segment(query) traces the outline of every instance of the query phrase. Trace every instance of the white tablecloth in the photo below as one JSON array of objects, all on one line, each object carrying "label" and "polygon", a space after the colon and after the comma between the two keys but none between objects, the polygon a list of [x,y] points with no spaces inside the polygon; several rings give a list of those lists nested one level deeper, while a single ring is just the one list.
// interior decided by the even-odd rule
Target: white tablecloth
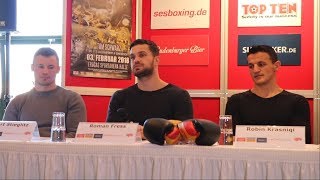
[{"label": "white tablecloth", "polygon": [[238,148],[231,146],[200,146],[190,145],[160,146],[151,144],[148,142],[142,142],[128,145],[106,144],[99,144],[77,143],[70,139],[65,143],[52,143],[47,140],[36,142],[0,141],[0,179],[320,179],[319,167],[319,145],[306,145],[306,149],[266,149]]}]

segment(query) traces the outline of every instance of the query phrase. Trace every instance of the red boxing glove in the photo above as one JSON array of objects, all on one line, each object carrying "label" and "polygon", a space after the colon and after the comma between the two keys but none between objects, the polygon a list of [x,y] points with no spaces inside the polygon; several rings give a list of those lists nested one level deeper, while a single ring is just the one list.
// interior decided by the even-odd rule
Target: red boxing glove
[{"label": "red boxing glove", "polygon": [[166,145],[167,144],[171,145],[178,144],[181,140],[181,135],[179,131],[178,124],[182,122],[179,120],[169,120],[169,122],[171,122],[174,126],[174,127],[171,131],[166,133],[165,136]]},{"label": "red boxing glove", "polygon": [[220,136],[220,127],[215,123],[211,121],[203,119],[193,119],[187,120],[182,122],[178,120],[168,120],[161,118],[153,118],[145,120],[143,131],[144,135],[148,141],[154,144],[163,145],[165,141],[169,145],[181,143],[194,143],[198,145],[210,146],[217,142]]},{"label": "red boxing glove", "polygon": [[201,133],[197,131],[194,124],[192,120],[186,120],[188,121],[184,121],[178,124],[178,126],[180,133],[183,138],[182,141],[186,143],[194,143],[196,139],[200,134]]},{"label": "red boxing glove", "polygon": [[185,121],[182,122],[178,125],[180,133],[181,134],[183,138],[185,143],[194,143],[198,145],[201,145],[210,146],[217,142],[220,136],[220,127],[215,123],[211,121],[204,119],[193,119]]}]

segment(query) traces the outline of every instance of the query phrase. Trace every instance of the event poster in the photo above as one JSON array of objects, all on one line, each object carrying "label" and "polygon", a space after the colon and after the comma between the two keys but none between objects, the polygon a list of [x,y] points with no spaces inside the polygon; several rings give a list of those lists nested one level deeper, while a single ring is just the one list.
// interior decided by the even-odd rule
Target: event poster
[{"label": "event poster", "polygon": [[238,0],[238,27],[242,27],[273,26],[301,26],[301,0],[269,0],[265,1],[257,0]]},{"label": "event poster", "polygon": [[75,76],[103,78],[120,79],[131,79],[131,66],[129,56],[129,47],[131,43],[131,23],[132,9],[131,0],[72,0],[72,21],[71,44],[71,75]]}]

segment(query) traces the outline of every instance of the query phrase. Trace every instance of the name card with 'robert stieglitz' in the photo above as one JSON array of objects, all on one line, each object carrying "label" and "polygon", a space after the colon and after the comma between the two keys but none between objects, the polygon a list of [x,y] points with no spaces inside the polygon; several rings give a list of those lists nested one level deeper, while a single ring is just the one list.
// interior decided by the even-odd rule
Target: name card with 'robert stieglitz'
[{"label": "name card with 'robert stieglitz'", "polygon": [[236,134],[234,144],[234,146],[251,147],[274,147],[295,148],[304,148],[305,144],[305,126],[266,126],[240,125],[236,125]]},{"label": "name card with 'robert stieglitz'", "polygon": [[75,139],[77,142],[81,142],[85,141],[90,142],[98,142],[119,143],[132,143],[136,142],[137,138],[138,123],[96,123],[84,122],[80,122],[77,131]]},{"label": "name card with 'robert stieglitz'", "polygon": [[33,139],[35,139],[40,137],[39,134],[38,126],[36,121],[0,121],[0,140],[13,140],[30,141]]}]

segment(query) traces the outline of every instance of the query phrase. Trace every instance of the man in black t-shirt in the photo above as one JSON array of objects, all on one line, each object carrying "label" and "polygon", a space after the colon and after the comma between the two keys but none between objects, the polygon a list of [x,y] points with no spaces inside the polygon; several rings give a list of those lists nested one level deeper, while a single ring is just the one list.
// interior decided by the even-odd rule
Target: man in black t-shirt
[{"label": "man in black t-shirt", "polygon": [[225,114],[232,115],[234,130],[235,135],[235,125],[267,125],[290,126],[305,126],[306,130],[306,143],[311,143],[310,112],[309,105],[307,99],[300,95],[292,93],[282,89],[277,83],[276,73],[281,65],[281,63],[278,59],[276,53],[272,47],[265,45],[258,45],[251,48],[247,54],[247,58],[250,75],[254,83],[253,88],[245,92],[233,95],[228,100]]},{"label": "man in black t-shirt", "polygon": [[160,118],[181,120],[185,120],[193,118],[193,108],[191,98],[187,91],[164,81],[160,78],[158,70],[159,61],[159,48],[155,43],[149,40],[137,39],[130,45],[130,58],[132,65],[132,71],[137,78],[137,83],[134,85],[124,89],[115,92],[111,98],[108,110],[107,122],[138,122],[142,131],[142,126],[147,119],[152,118]]}]

